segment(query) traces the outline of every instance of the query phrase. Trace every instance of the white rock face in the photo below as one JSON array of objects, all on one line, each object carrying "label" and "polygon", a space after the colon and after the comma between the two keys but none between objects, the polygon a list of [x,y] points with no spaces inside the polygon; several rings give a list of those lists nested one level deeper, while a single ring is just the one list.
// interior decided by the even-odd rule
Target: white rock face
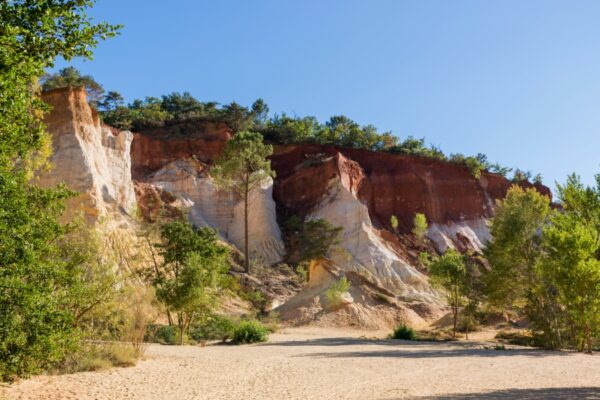
[{"label": "white rock face", "polygon": [[439,252],[444,252],[450,248],[457,248],[456,243],[459,242],[463,243],[463,247],[468,247],[474,251],[481,252],[484,248],[487,242],[491,240],[491,237],[488,226],[488,221],[483,218],[479,219],[463,221],[458,223],[442,224],[431,224],[427,233],[428,238],[432,240]]},{"label": "white rock face", "polygon": [[[137,205],[131,175],[131,166],[130,149],[133,136],[131,132],[114,130],[107,127],[102,127],[85,100],[85,96],[76,89],[56,97],[57,104],[51,104],[56,108],[57,117],[53,118],[54,112],[49,115],[48,129],[52,136],[53,152],[50,161],[53,167],[49,172],[45,172],[38,178],[41,186],[53,186],[59,183],[63,183],[80,194],[78,198],[72,200],[67,211],[67,218],[71,218],[82,212],[89,222],[96,222],[99,217],[109,214],[119,217],[129,214]],[[68,104],[63,104],[66,98]]]},{"label": "white rock face", "polygon": [[[240,250],[244,250],[244,205],[242,200],[231,191],[221,190],[216,187],[205,170],[205,165],[195,160],[188,159],[175,161],[152,174],[149,178],[149,182],[171,193],[188,205],[190,209],[189,213],[190,219],[196,226],[207,226],[217,229],[221,236]],[[261,186],[250,193],[249,234],[249,244],[251,257],[268,265],[281,261],[285,250],[281,237],[281,233],[276,220],[276,210],[272,195],[273,180],[269,178]]]},{"label": "white rock face", "polygon": [[405,297],[438,302],[437,294],[430,286],[426,277],[398,255],[385,240],[379,236],[373,226],[366,206],[336,178],[331,184],[329,191],[309,217],[313,219],[323,218],[334,225],[343,227],[343,236],[341,246],[345,251],[332,253],[332,261],[341,268],[362,272],[368,271],[370,277],[380,285],[389,289]]}]

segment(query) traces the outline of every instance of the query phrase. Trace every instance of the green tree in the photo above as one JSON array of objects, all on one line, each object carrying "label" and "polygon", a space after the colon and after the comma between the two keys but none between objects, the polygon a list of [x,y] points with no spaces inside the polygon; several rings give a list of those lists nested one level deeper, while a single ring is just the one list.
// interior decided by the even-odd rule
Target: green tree
[{"label": "green tree", "polygon": [[421,213],[416,213],[413,220],[413,224],[414,226],[412,232],[413,234],[419,241],[423,241],[426,235],[428,227],[427,220],[425,215]]},{"label": "green tree", "polygon": [[332,248],[340,243],[340,238],[343,228],[334,226],[324,219],[315,219],[305,222],[300,235],[300,257],[301,261],[308,261],[326,258],[329,252]]},{"label": "green tree", "polygon": [[104,93],[103,87],[90,75],[83,75],[75,67],[66,67],[53,74],[44,74],[41,79],[42,83],[42,87],[45,91],[59,88],[72,87],[85,87],[88,96],[88,100],[93,106],[97,106],[102,100]]},{"label": "green tree", "polygon": [[515,185],[509,189],[504,200],[497,201],[495,215],[490,224],[490,231],[492,239],[485,251],[486,256],[491,263],[491,270],[486,278],[488,297],[489,301],[498,306],[515,306],[522,309],[526,304],[529,292],[541,282],[536,266],[542,253],[541,242],[541,229],[547,221],[550,213],[550,200],[534,189],[524,189]]},{"label": "green tree", "polygon": [[275,173],[271,168],[269,157],[273,152],[273,147],[263,143],[262,135],[255,132],[244,131],[238,133],[228,142],[224,151],[211,170],[211,174],[218,186],[231,189],[244,200],[244,238],[245,272],[250,273],[248,222],[249,218],[250,193],[269,177],[274,177]]},{"label": "green tree", "polygon": [[118,92],[114,91],[109,91],[103,98],[99,105],[102,110],[106,112],[111,111],[123,106],[124,99],[122,95]]},{"label": "green tree", "polygon": [[453,319],[453,336],[456,336],[459,313],[470,287],[470,279],[464,256],[453,249],[449,249],[442,256],[436,257],[428,264],[430,280],[433,285],[441,288],[445,291],[447,300],[451,308]]},{"label": "green tree", "polygon": [[86,9],[92,5],[93,1],[71,1],[49,0],[42,2],[15,0],[0,2],[0,121],[0,379],[8,379],[37,372],[61,360],[76,341],[72,313],[64,306],[68,299],[68,268],[60,257],[59,240],[68,230],[57,221],[64,209],[64,201],[73,194],[63,187],[52,189],[42,189],[31,183],[32,173],[44,163],[49,152],[50,141],[41,119],[46,108],[39,98],[37,83],[45,68],[53,68],[54,60],[59,56],[67,60],[80,56],[90,58],[97,41],[115,34],[117,27],[105,23],[93,24],[86,15]]},{"label": "green tree", "polygon": [[599,332],[600,324],[600,261],[596,257],[600,244],[600,233],[590,221],[583,220],[573,213],[567,212],[554,214],[549,225],[544,227],[543,237],[546,253],[542,262],[543,272],[549,276],[554,286],[558,291],[559,302],[563,304],[576,331],[576,346],[581,351],[586,346],[588,353],[592,353],[592,337]]},{"label": "green tree", "polygon": [[218,243],[216,233],[208,227],[196,230],[188,223],[176,221],[165,224],[161,228],[163,262],[158,272],[154,265],[150,271],[156,291],[157,298],[165,304],[171,311],[177,315],[177,324],[179,328],[179,343],[183,344],[184,335],[188,330],[193,321],[201,315],[208,315],[216,304],[223,290],[229,284],[228,273],[227,249]]},{"label": "green tree", "polygon": [[[600,175],[596,175],[596,185],[588,188],[582,184],[578,176],[574,174],[568,177],[566,184],[557,184],[557,194],[563,210],[551,216],[549,223],[543,228],[543,241],[544,255],[540,263],[540,270],[549,285],[557,294],[557,300],[566,314],[567,324],[573,327],[575,345],[580,351],[586,346],[589,353],[592,349],[592,338],[600,334]],[[555,335],[566,329],[556,324],[550,327]]]}]

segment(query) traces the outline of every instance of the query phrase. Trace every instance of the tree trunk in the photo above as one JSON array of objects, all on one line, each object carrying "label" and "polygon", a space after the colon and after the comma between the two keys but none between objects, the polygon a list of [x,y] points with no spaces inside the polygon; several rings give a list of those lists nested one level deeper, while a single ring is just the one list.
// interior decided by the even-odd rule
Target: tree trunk
[{"label": "tree trunk", "polygon": [[245,261],[244,268],[246,273],[250,274],[249,251],[249,244],[248,221],[248,217],[249,209],[248,211],[249,199],[249,190],[248,177],[246,180],[246,184],[244,192],[244,225],[245,247]]},{"label": "tree trunk", "polygon": [[184,343],[184,337],[185,321],[183,316],[182,313],[178,313],[178,317],[179,337],[179,345],[183,345]]},{"label": "tree trunk", "polygon": [[587,347],[587,352],[588,354],[592,354],[593,350],[592,349],[592,339],[591,330],[589,326],[589,325],[586,324],[584,332],[585,332],[585,339]]},{"label": "tree trunk", "polygon": [[454,290],[454,294],[453,315],[453,337],[456,337],[457,330],[458,314],[459,305],[458,302],[458,290],[456,287]]},{"label": "tree trunk", "polygon": [[457,322],[458,312],[457,308],[453,306],[453,337],[456,337],[457,329]]}]

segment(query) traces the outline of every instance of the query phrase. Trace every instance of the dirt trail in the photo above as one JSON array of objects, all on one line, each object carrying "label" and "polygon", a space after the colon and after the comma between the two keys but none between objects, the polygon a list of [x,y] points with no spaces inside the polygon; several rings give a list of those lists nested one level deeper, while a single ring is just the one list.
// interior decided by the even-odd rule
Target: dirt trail
[{"label": "dirt trail", "polygon": [[117,400],[121,399],[160,400],[166,399],[197,400],[247,399],[352,400],[386,400],[411,398],[428,399],[600,399],[600,356],[526,349],[484,350],[481,343],[434,343],[360,339],[361,332],[310,328],[286,330],[272,336],[269,344],[238,346],[213,345],[205,348],[151,345],[148,349],[146,359],[134,367],[59,376],[41,376],[12,385],[5,392],[6,399],[83,400]]}]

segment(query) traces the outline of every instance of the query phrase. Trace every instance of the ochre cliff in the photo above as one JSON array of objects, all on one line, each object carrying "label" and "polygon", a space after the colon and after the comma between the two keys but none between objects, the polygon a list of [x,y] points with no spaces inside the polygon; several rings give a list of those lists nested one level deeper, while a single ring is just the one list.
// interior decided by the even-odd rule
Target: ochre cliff
[{"label": "ochre cliff", "polygon": [[[343,229],[340,247],[344,250],[330,256],[336,272],[332,277],[348,274],[359,286],[348,295],[354,317],[375,312],[390,318],[390,311],[376,299],[382,294],[394,296],[394,304],[404,317],[418,324],[439,315],[443,302],[415,261],[421,248],[410,234],[415,213],[424,213],[429,223],[428,235],[432,246],[441,252],[451,247],[464,251],[480,251],[489,239],[488,221],[493,215],[496,200],[503,198],[512,183],[501,176],[485,172],[477,179],[464,166],[425,158],[315,144],[276,146],[271,161],[277,178],[267,180],[251,194],[250,252],[255,261],[269,265],[285,260],[285,248],[280,227],[292,214],[307,219],[322,218]],[[153,128],[134,134],[101,125],[95,112],[88,106],[83,89],[67,89],[48,92],[43,99],[54,108],[45,120],[53,137],[54,153],[52,159],[55,169],[41,177],[42,184],[50,185],[63,181],[81,194],[70,211],[82,210],[91,223],[110,211],[125,215],[137,206],[147,218],[152,219],[164,210],[171,215],[186,215],[197,226],[209,226],[217,229],[223,239],[240,249],[243,245],[243,209],[241,199],[234,193],[215,186],[210,175],[210,166],[221,153],[232,134],[225,124],[199,120]],[[321,314],[320,300],[329,283],[325,282],[295,299],[291,304],[304,304],[306,312],[296,313],[289,304],[283,310],[298,321]],[[397,216],[399,225],[396,231],[390,225],[391,216]],[[547,187],[536,185],[538,191],[550,195]],[[520,182],[521,186],[532,187],[528,182]]]},{"label": "ochre cliff", "polygon": [[133,136],[130,131],[122,131],[100,124],[97,113],[87,103],[85,90],[81,88],[53,90],[44,94],[43,99],[51,107],[51,111],[44,120],[52,137],[53,152],[51,158],[52,169],[39,177],[41,184],[47,186],[63,182],[70,188],[78,192],[79,196],[71,201],[68,211],[68,217],[81,213],[91,222],[97,221],[99,217],[109,215],[119,218],[135,210],[136,201],[131,174],[131,166],[130,149]]}]

